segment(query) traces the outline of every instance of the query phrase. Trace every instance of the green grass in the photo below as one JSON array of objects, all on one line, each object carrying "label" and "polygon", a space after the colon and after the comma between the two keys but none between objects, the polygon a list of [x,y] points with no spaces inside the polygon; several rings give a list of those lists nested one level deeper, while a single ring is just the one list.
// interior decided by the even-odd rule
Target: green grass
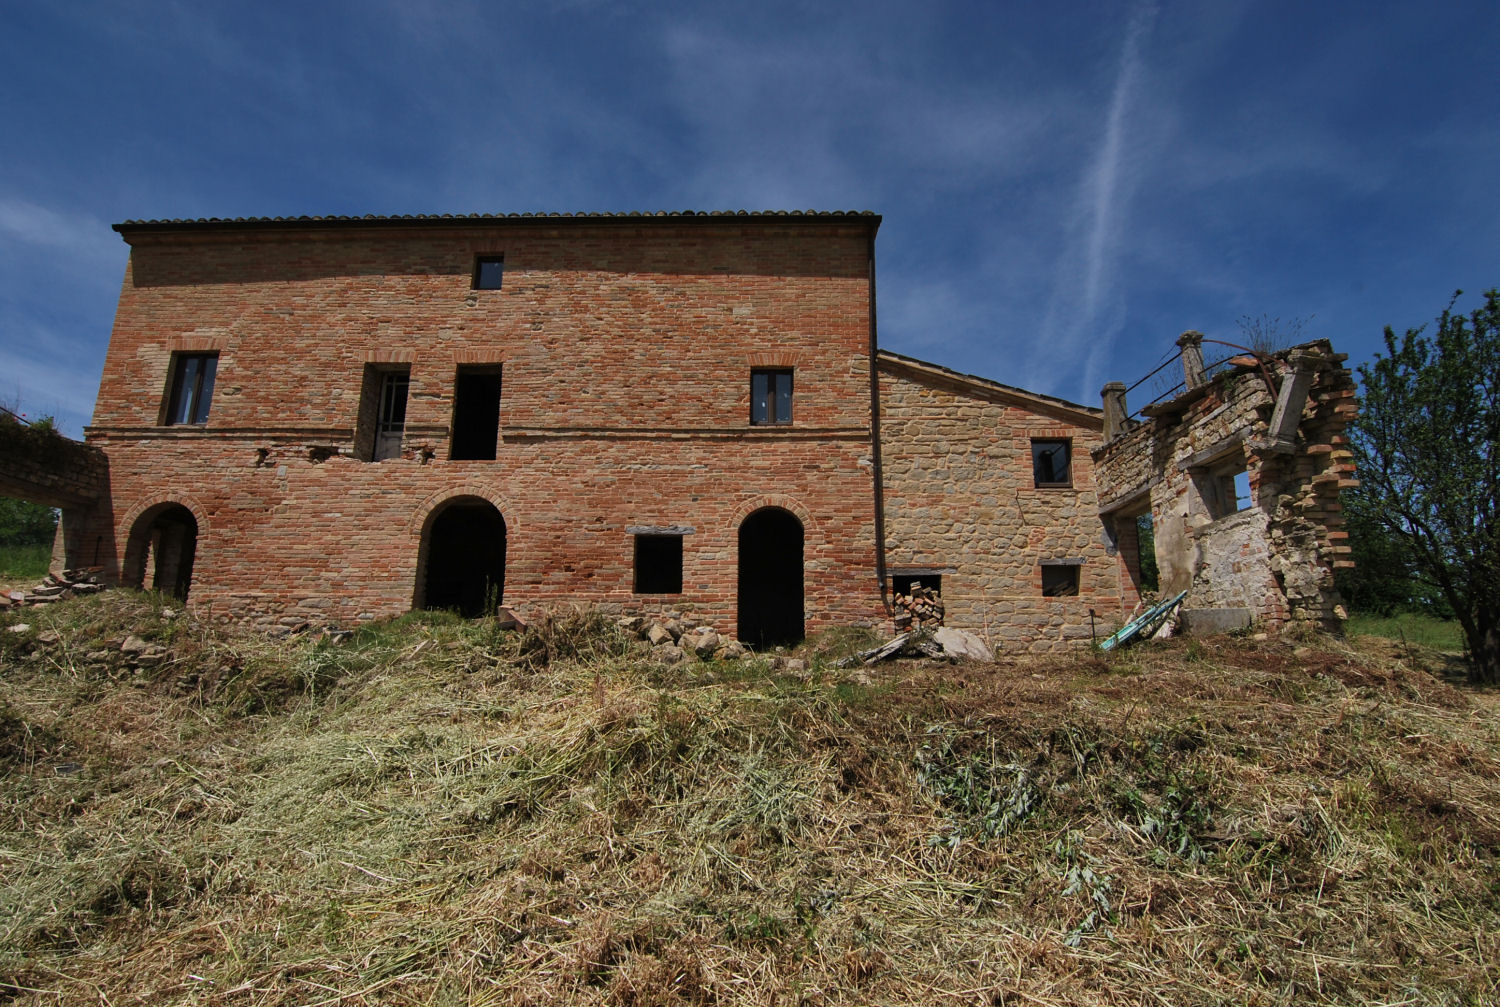
[{"label": "green grass", "polygon": [[52,551],[51,543],[25,545],[0,545],[0,583],[9,582],[22,582],[41,578],[48,572]]},{"label": "green grass", "polygon": [[1464,647],[1462,629],[1456,621],[1440,619],[1420,613],[1406,613],[1390,616],[1356,613],[1348,619],[1346,629],[1350,636],[1375,636],[1404,641],[1446,652],[1461,652]]}]

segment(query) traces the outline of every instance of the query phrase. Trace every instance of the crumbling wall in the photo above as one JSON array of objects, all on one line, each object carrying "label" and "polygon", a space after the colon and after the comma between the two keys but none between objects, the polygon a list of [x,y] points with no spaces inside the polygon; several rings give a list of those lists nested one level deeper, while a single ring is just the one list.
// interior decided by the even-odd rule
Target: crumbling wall
[{"label": "crumbling wall", "polygon": [[[1187,390],[1170,401],[1145,408],[1145,421],[1114,436],[1093,453],[1102,517],[1118,526],[1150,505],[1162,595],[1189,590],[1188,609],[1245,610],[1253,620],[1272,628],[1300,622],[1336,629],[1346,615],[1333,582],[1333,568],[1350,563],[1338,491],[1357,484],[1345,429],[1355,412],[1353,377],[1327,341],[1317,341],[1261,359],[1244,358],[1210,380],[1189,371]],[[1235,498],[1236,475],[1240,488],[1248,497]]]}]

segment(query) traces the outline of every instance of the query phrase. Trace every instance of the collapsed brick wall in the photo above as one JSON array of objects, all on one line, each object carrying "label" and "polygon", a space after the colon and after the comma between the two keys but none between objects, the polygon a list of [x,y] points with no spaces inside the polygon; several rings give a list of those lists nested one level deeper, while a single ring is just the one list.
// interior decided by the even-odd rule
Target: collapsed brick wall
[{"label": "collapsed brick wall", "polygon": [[[110,505],[94,522],[114,578],[143,580],[140,538],[155,516],[179,505],[192,515],[197,537],[189,602],[201,612],[260,623],[302,619],[343,622],[405,612],[421,600],[423,543],[433,516],[454,500],[489,501],[505,526],[504,602],[522,610],[576,600],[628,612],[690,613],[730,635],[736,630],[738,530],[761,507],[782,507],[803,523],[806,628],[877,620],[869,377],[869,252],[877,217],[833,219],[516,223],[408,228],[137,228],[89,439],[109,455],[113,475]],[[449,458],[456,370],[467,364],[501,368],[499,443],[494,461]],[[400,458],[359,461],[369,417],[366,370],[408,366],[410,386]],[[206,425],[166,427],[162,421],[174,354],[218,353],[217,385]],[[639,595],[632,589],[634,528],[682,530],[682,593]],[[794,422],[783,427],[750,424],[750,372],[757,366],[794,371]],[[500,290],[472,289],[475,255],[504,253],[505,277]]]},{"label": "collapsed brick wall", "polygon": [[[945,624],[985,635],[1000,649],[1041,653],[1069,648],[1091,639],[1090,608],[1105,631],[1136,603],[1137,595],[1118,554],[1110,548],[1099,520],[1092,449],[1101,442],[1101,416],[1095,411],[886,353],[879,355],[881,434],[887,568],[892,575],[927,570],[940,574]],[[1038,488],[1033,482],[1032,438],[1072,440],[1071,486]],[[1040,570],[1043,561],[1078,562],[1079,592],[1074,596],[1044,597]]]},{"label": "collapsed brick wall", "polygon": [[[1357,484],[1345,430],[1355,413],[1353,377],[1325,340],[1275,354],[1262,368],[1246,361],[1165,403],[1148,408],[1145,422],[1116,436],[1093,452],[1103,516],[1122,531],[1138,513],[1149,511],[1153,522],[1162,595],[1189,590],[1186,607],[1198,609],[1247,609],[1255,620],[1273,628],[1303,622],[1337,630],[1346,614],[1333,583],[1333,568],[1351,563],[1338,492]],[[1251,504],[1240,510],[1229,504],[1227,481],[1239,470],[1247,475]],[[1284,398],[1297,411],[1273,430],[1279,402]]]}]

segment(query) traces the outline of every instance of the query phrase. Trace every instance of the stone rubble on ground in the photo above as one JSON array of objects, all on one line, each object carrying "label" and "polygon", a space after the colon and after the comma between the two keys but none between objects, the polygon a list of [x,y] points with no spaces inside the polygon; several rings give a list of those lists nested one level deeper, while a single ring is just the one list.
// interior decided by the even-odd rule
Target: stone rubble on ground
[{"label": "stone rubble on ground", "polygon": [[44,605],[71,598],[77,595],[90,594],[103,590],[103,585],[98,581],[103,568],[66,569],[61,575],[49,572],[40,583],[28,590],[14,589],[7,592],[0,592],[0,610],[38,605]]}]

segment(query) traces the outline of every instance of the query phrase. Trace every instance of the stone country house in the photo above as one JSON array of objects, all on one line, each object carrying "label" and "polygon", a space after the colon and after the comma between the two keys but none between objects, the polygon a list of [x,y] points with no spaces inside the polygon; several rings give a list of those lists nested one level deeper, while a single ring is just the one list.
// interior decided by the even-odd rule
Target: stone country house
[{"label": "stone country house", "polygon": [[[1133,515],[1176,505],[1153,497],[1146,469],[1100,477],[1106,413],[878,349],[874,242],[881,217],[866,213],[682,213],[133,220],[114,227],[132,248],[87,443],[108,462],[94,497],[66,500],[54,565],[101,568],[105,580],[173,591],[204,616],[263,624],[350,623],[427,607],[528,612],[575,601],[626,614],[684,614],[759,647],[839,624],[891,625],[890,597],[917,580],[942,592],[948,624],[976,631],[1004,649],[1040,651],[1070,645],[1127,618],[1140,602]],[[1294,615],[1285,601],[1250,600],[1259,617],[1283,621]],[[1261,450],[1233,429],[1217,457]],[[1156,436],[1116,418],[1118,439]]]}]

